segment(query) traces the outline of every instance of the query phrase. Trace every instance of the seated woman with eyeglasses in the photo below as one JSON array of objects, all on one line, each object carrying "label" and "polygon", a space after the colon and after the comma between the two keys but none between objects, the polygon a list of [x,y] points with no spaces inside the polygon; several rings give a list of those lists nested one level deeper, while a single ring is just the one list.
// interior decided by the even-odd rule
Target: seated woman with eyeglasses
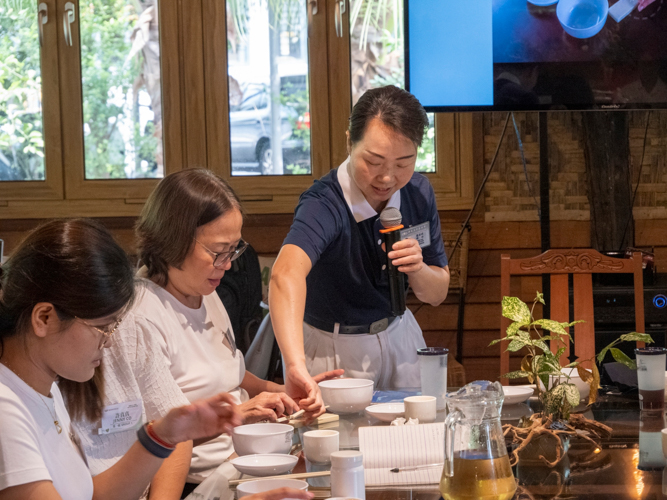
[{"label": "seated woman with eyeglasses", "polygon": [[[219,394],[170,411],[162,418],[134,430],[134,443],[112,468],[92,479],[55,380],[66,379],[72,384],[90,380],[101,361],[103,350],[135,296],[135,281],[129,260],[107,231],[95,222],[81,219],[46,223],[30,234],[1,269],[0,286],[0,499],[79,500],[102,499],[137,499],[176,443],[225,432],[242,421],[230,395]],[[74,398],[79,408],[95,400],[80,391]]]},{"label": "seated woman with eyeglasses", "polygon": [[[230,187],[219,177],[205,169],[189,169],[166,176],[148,198],[136,227],[142,292],[131,312],[119,327],[118,340],[104,356],[104,412],[102,419],[77,421],[93,473],[105,470],[130,446],[133,436],[122,423],[114,426],[112,415],[132,404],[142,407],[147,419],[158,417],[174,405],[223,392],[229,393],[237,403],[244,423],[271,420],[298,410],[298,404],[284,393],[284,386],[263,380],[246,371],[243,356],[235,347],[234,335],[227,312],[215,291],[225,272],[247,246],[241,238],[243,218],[240,202]],[[234,452],[230,436],[220,435],[193,448],[191,462],[185,445],[151,482],[150,498],[171,499],[191,491]],[[320,375],[318,380],[343,374],[337,371]]]}]

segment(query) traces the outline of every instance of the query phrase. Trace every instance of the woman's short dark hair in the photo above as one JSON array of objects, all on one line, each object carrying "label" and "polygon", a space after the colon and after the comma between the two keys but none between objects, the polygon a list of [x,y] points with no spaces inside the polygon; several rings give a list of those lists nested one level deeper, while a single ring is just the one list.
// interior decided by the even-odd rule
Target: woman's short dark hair
[{"label": "woman's short dark hair", "polygon": [[141,263],[147,267],[148,277],[164,288],[168,282],[168,267],[180,268],[195,242],[196,229],[235,209],[242,213],[240,201],[230,186],[220,177],[205,169],[188,169],[171,174],[164,178],[150,195],[143,209],[136,227],[138,255]]},{"label": "woman's short dark hair", "polygon": [[374,118],[380,119],[383,123],[412,141],[417,147],[421,145],[425,131],[429,124],[427,114],[417,98],[405,90],[392,86],[388,86],[368,90],[362,95],[354,107],[349,120],[349,134],[351,145],[363,139],[368,123]]},{"label": "woman's short dark hair", "polygon": [[[32,231],[0,269],[0,357],[2,353],[2,339],[28,332],[34,306],[41,302],[51,303],[62,320],[102,318],[118,312],[122,313],[132,305],[135,295],[135,282],[133,268],[125,252],[121,249],[107,230],[97,222],[87,219],[52,220]],[[79,414],[86,414],[93,418],[101,413],[102,393],[92,381],[85,383],[72,382],[63,379],[60,386],[75,417]]]}]

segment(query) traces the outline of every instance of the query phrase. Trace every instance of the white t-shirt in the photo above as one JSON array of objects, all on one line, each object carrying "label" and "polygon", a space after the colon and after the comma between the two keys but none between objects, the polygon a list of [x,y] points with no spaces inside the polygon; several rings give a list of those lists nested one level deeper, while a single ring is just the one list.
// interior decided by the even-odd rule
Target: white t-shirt
[{"label": "white t-shirt", "polygon": [[[0,491],[9,487],[45,480],[52,481],[56,490],[64,500],[91,500],[93,495],[93,485],[91,476],[83,457],[73,438],[70,420],[57,385],[53,383],[50,398],[44,397],[35,391],[3,364],[0,365]],[[57,419],[62,428],[62,433],[57,433],[53,415],[57,415]]]},{"label": "white t-shirt", "polygon": [[[103,350],[102,366],[104,378],[103,416],[101,421],[72,421],[76,430],[93,476],[105,471],[116,463],[137,440],[136,431],[143,423],[162,417],[172,408],[187,405],[189,402],[174,379],[165,363],[161,345],[150,324],[142,317],[137,318],[131,311],[124,319],[110,347]],[[129,413],[132,417],[121,423],[113,417],[119,413]]]},{"label": "white t-shirt", "polygon": [[[190,308],[181,303],[169,292],[148,280],[142,280],[144,287],[133,310],[136,320],[144,323],[146,329],[154,334],[160,344],[163,355],[162,361],[169,369],[175,381],[189,401],[211,397],[221,392],[228,392],[240,403],[248,400],[247,392],[239,387],[245,375],[245,365],[242,353],[237,350],[234,354],[224,342],[226,334],[233,340],[232,326],[224,306],[216,293],[203,297],[201,306],[197,309]],[[199,483],[233,453],[231,437],[224,434],[217,438],[194,448],[188,482]],[[142,393],[148,393],[152,388],[142,386]]]}]

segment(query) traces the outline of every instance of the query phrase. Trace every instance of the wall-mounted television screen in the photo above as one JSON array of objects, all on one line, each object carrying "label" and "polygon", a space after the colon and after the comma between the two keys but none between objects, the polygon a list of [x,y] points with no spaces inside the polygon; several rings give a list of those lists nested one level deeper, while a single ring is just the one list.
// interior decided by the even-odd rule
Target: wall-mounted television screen
[{"label": "wall-mounted television screen", "polygon": [[405,0],[405,52],[406,86],[421,102],[428,111],[615,109],[667,108],[667,0]]}]

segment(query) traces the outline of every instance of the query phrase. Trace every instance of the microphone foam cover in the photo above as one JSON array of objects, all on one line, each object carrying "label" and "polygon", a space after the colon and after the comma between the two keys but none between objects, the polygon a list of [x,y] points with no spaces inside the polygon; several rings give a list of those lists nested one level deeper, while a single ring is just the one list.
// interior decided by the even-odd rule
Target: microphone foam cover
[{"label": "microphone foam cover", "polygon": [[400,225],[402,221],[402,216],[400,212],[397,208],[392,207],[388,207],[383,210],[380,215],[380,221],[383,227],[387,229]]}]

